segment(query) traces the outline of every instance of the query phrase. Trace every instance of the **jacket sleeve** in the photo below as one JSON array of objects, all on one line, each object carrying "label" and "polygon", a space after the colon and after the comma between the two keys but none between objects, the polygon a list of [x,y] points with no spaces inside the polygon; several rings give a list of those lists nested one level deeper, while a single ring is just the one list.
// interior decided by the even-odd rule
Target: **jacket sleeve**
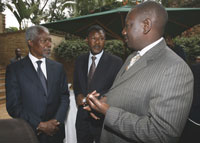
[{"label": "jacket sleeve", "polygon": [[60,86],[59,86],[60,88],[58,92],[60,93],[60,104],[56,114],[56,118],[59,122],[64,123],[66,116],[69,106],[69,97],[68,84],[66,74],[64,70],[63,65],[61,70],[60,77]]},{"label": "jacket sleeve", "polygon": [[75,61],[74,73],[73,82],[73,86],[75,97],[79,94],[83,94],[83,90],[82,92],[81,87],[79,80],[79,74],[80,64],[79,66],[80,63],[78,59]]}]

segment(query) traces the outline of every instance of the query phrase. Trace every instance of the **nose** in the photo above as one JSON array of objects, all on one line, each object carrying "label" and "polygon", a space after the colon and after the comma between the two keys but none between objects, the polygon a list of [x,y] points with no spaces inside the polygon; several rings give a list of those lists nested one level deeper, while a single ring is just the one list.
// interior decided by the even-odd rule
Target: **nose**
[{"label": "nose", "polygon": [[100,43],[100,39],[99,38],[95,40],[95,44],[99,44]]},{"label": "nose", "polygon": [[48,40],[46,44],[48,46],[46,47],[51,47],[52,42],[49,40]]},{"label": "nose", "polygon": [[122,33],[122,35],[126,35],[127,33],[125,29],[126,28],[123,28]]}]

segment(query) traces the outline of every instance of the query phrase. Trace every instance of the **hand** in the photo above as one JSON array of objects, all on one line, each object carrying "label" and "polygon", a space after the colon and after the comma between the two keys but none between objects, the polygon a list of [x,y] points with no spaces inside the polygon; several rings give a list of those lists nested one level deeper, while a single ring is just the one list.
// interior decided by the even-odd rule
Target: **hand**
[{"label": "hand", "polygon": [[90,107],[91,108],[97,111],[98,112],[103,114],[104,116],[109,108],[109,105],[105,103],[106,99],[106,97],[101,98],[103,99],[98,100],[97,97],[101,94],[97,93],[96,92],[95,90],[94,92],[93,92],[90,94],[88,94],[87,99],[87,103]]},{"label": "hand", "polygon": [[92,112],[90,111],[92,110],[89,105],[88,105],[83,108],[88,111],[89,111],[91,117],[95,119],[95,120],[99,120],[101,119]]},{"label": "hand", "polygon": [[40,122],[40,123],[37,128],[38,132],[38,134],[43,133],[48,134],[46,135],[52,136],[59,130],[58,125],[59,127],[60,122],[56,121],[58,120],[53,119],[45,122]]},{"label": "hand", "polygon": [[83,99],[86,97],[82,94],[78,94],[76,98],[76,103],[79,107],[80,106],[84,105]]},{"label": "hand", "polygon": [[[91,112],[92,110],[88,104],[87,106],[87,99],[86,97],[86,101],[85,105],[86,105],[83,109],[87,110],[89,112],[93,119],[94,118],[96,120],[97,120],[101,119],[95,115],[95,114]],[[96,90],[94,91],[93,92],[88,94],[88,95],[91,94],[95,94],[96,92]],[[98,94],[95,95],[100,96]]]}]

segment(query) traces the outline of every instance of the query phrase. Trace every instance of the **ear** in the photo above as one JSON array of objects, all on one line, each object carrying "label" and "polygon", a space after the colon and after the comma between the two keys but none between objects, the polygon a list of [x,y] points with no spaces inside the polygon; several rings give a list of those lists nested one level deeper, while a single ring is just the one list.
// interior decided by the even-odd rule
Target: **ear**
[{"label": "ear", "polygon": [[147,18],[143,21],[144,26],[143,29],[144,30],[143,33],[146,34],[150,31],[152,27],[152,23],[151,19]]},{"label": "ear", "polygon": [[28,40],[28,45],[31,47],[33,47],[33,42],[30,40]]}]

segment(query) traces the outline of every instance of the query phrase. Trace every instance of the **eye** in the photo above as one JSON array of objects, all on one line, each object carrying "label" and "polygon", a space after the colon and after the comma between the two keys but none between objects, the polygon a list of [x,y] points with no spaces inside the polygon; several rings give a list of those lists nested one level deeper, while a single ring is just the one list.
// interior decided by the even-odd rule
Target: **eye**
[{"label": "eye", "polygon": [[101,40],[103,40],[101,41],[105,40],[102,36],[100,39]]}]

